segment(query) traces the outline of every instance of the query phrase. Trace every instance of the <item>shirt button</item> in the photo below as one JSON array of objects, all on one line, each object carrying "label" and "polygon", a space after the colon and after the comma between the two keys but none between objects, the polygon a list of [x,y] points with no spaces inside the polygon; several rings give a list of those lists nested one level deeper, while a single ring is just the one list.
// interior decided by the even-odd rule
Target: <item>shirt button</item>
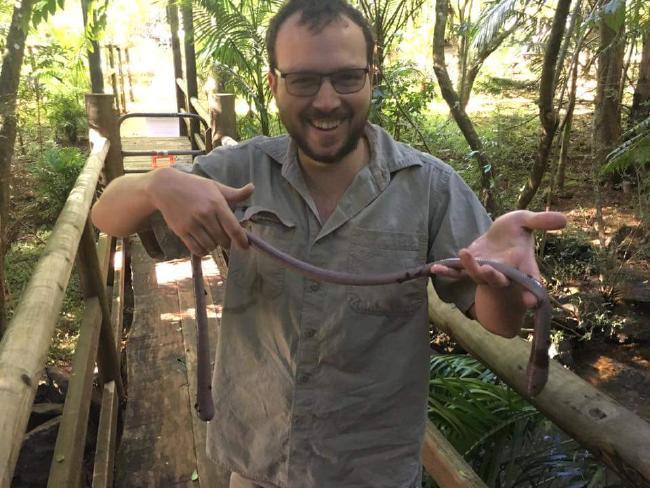
[{"label": "shirt button", "polygon": [[316,334],[316,330],[314,329],[307,329],[305,333],[306,337],[309,338],[313,338]]},{"label": "shirt button", "polygon": [[321,285],[320,283],[316,281],[312,281],[309,288],[310,288],[311,291],[314,292],[318,291],[320,289]]},{"label": "shirt button", "polygon": [[310,375],[306,373],[302,374],[301,374],[298,379],[300,383],[307,383],[310,379]]}]

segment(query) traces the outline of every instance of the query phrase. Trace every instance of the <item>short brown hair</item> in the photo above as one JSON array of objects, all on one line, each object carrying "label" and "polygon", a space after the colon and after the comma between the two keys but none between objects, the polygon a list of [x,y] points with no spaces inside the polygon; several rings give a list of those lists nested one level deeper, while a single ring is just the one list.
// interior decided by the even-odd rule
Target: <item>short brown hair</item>
[{"label": "short brown hair", "polygon": [[307,25],[312,32],[319,32],[333,21],[346,17],[361,28],[366,42],[366,50],[368,65],[372,67],[375,44],[375,37],[368,22],[360,11],[350,5],[344,0],[288,0],[271,20],[266,35],[266,46],[268,54],[270,69],[277,69],[277,60],[275,46],[279,29],[286,20],[296,12],[302,13],[299,20],[299,25]]}]

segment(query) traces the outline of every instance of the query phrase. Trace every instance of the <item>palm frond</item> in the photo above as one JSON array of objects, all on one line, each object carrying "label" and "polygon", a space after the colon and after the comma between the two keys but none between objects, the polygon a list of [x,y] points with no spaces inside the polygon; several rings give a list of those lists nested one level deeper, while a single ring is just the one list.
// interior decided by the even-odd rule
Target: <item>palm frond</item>
[{"label": "palm frond", "polygon": [[477,30],[471,48],[476,49],[488,44],[495,37],[506,22],[513,14],[519,0],[501,0],[490,8],[482,15],[477,24]]},{"label": "palm frond", "polygon": [[606,158],[606,163],[600,171],[604,175],[622,171],[634,166],[642,166],[650,164],[650,117],[649,117],[629,130],[622,136],[625,141],[609,153]]}]

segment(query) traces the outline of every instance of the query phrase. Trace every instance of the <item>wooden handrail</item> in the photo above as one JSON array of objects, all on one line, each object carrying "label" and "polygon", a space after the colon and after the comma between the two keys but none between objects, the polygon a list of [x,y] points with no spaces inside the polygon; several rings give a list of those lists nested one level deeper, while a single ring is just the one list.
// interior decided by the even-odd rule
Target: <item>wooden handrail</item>
[{"label": "wooden handrail", "polygon": [[471,467],[437,428],[429,421],[427,421],[424,441],[421,452],[422,463],[426,470],[436,482],[440,486],[444,488],[488,488]]},{"label": "wooden handrail", "polygon": [[195,97],[191,97],[190,102],[196,113],[200,116],[209,124],[210,122],[210,116],[208,107],[203,104],[199,99]]},{"label": "wooden handrail", "polygon": [[[551,361],[548,381],[541,393],[529,401],[558,426],[621,476],[632,482],[632,486],[650,486],[650,424],[639,417],[555,361]],[[454,337],[466,350],[486,364],[490,369],[522,396],[526,396],[526,366],[531,344],[519,338],[507,339],[491,334],[466,317],[453,306],[440,301],[429,282],[429,319],[437,326]]]},{"label": "wooden handrail", "polygon": [[90,137],[93,148],[82,171],[75,184],[55,225],[46,247],[24,292],[15,314],[0,344],[0,487],[9,487],[11,482],[35,395],[62,306],[62,302],[97,184],[109,147],[109,141],[91,129]]}]

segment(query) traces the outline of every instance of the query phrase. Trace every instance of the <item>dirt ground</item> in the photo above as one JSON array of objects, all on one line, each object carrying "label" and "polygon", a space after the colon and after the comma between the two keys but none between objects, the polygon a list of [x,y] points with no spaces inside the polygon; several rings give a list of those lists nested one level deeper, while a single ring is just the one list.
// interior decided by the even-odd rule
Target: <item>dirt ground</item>
[{"label": "dirt ground", "polygon": [[[583,291],[596,293],[600,283],[612,282],[613,312],[623,322],[608,334],[594,335],[591,340],[573,342],[572,359],[574,372],[643,418],[650,420],[650,265],[648,253],[650,238],[649,228],[638,219],[639,197],[636,187],[628,189],[619,184],[611,184],[602,188],[603,215],[605,243],[610,246],[617,246],[617,263],[612,275],[587,278],[583,281]],[[569,219],[569,229],[577,229],[595,235],[594,192],[585,185],[569,192],[555,203],[554,209],[563,211]],[[599,246],[599,242],[595,238],[592,244]]]}]

